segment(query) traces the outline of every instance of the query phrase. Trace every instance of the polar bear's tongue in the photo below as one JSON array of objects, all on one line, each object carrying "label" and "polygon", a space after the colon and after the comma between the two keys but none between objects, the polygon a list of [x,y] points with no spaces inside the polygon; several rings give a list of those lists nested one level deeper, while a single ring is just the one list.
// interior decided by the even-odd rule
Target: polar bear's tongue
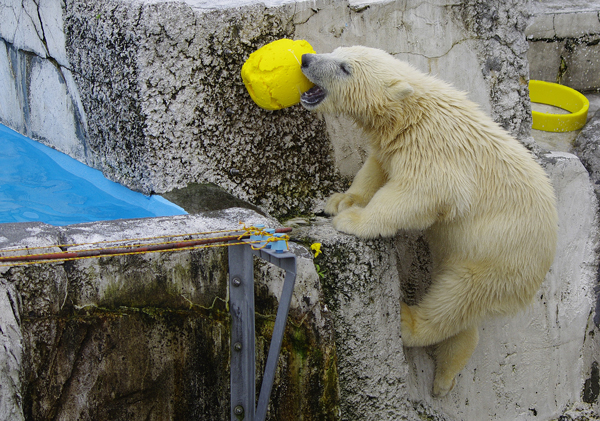
[{"label": "polar bear's tongue", "polygon": [[301,95],[301,102],[306,105],[311,106],[317,105],[319,103],[325,98],[326,94],[324,90],[320,87],[315,85],[315,86],[308,90]]}]

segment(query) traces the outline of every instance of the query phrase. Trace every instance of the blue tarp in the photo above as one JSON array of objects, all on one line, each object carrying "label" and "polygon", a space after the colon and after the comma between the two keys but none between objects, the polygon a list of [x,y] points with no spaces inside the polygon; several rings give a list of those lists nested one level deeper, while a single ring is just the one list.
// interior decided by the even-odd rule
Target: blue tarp
[{"label": "blue tarp", "polygon": [[100,171],[91,168],[66,155],[32,140],[0,124],[0,223],[37,221],[58,226],[94,221],[178,215],[186,213],[183,209],[159,196],[147,196],[130,190],[105,178]]}]

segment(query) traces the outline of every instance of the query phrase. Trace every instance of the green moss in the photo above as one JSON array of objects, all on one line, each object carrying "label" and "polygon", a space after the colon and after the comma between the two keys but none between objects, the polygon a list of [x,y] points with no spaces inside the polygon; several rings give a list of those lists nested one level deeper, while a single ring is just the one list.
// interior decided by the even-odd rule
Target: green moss
[{"label": "green moss", "polygon": [[[271,398],[276,402],[273,406],[275,412],[268,415],[270,419],[276,420],[283,419],[297,419],[299,414],[304,414],[304,420],[337,420],[339,412],[339,398],[335,348],[334,344],[317,335],[316,328],[311,325],[310,319],[305,318],[299,323],[290,315],[287,323],[281,351],[279,369],[285,369],[286,376],[277,377],[273,390],[278,391],[286,390],[285,395],[275,391]],[[271,339],[275,317],[256,314],[257,346],[260,355],[266,357]],[[257,362],[258,367],[262,366],[264,362]]]},{"label": "green moss", "polygon": [[82,375],[92,387],[86,390],[85,412],[90,419],[192,419],[219,420],[226,419],[228,412],[228,341],[230,326],[226,315],[213,310],[208,318],[205,311],[188,311],[149,307],[108,309],[90,306],[59,316],[41,319],[24,318],[23,322],[27,352],[24,365],[28,374],[24,381],[24,409],[27,419],[54,419],[64,402],[80,399],[77,387],[71,391],[71,383],[77,385]]},{"label": "green moss", "polygon": [[194,306],[209,307],[215,304],[215,297],[219,297],[224,302],[226,296],[227,280],[227,252],[223,249],[205,249],[174,256],[169,254],[141,256],[122,256],[99,259],[98,263],[99,273],[77,273],[77,284],[82,285],[89,284],[95,289],[94,276],[103,277],[105,284],[104,289],[99,291],[98,305],[105,308],[132,307],[156,307],[178,309],[187,309]]},{"label": "green moss", "polygon": [[[323,408],[327,408],[328,412],[333,416],[337,416],[334,414],[339,414],[339,388],[337,366],[337,359],[336,354],[332,354],[327,361],[325,375],[324,389],[321,400],[321,404]],[[321,418],[324,419],[331,419],[329,418]]]},{"label": "green moss", "polygon": [[303,360],[307,358],[308,350],[309,352],[310,345],[307,340],[306,333],[302,327],[298,327],[292,326],[292,332],[290,338],[291,348],[294,353]]},{"label": "green moss", "polygon": [[224,310],[224,304],[220,306],[216,304],[217,300],[215,300],[215,305],[208,307],[194,306],[188,310],[146,306],[140,307],[135,307],[121,306],[117,308],[110,308],[93,305],[74,308],[72,312],[64,313],[59,316],[53,317],[58,320],[73,321],[87,321],[95,319],[103,319],[107,320],[134,315],[141,315],[147,318],[156,320],[175,315],[178,317],[203,317],[225,325],[230,325],[230,319],[229,312]]}]

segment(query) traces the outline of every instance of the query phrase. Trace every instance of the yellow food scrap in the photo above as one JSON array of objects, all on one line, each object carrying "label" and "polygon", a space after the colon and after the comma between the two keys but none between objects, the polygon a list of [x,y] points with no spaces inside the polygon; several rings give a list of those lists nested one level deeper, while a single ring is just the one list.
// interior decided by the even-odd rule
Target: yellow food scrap
[{"label": "yellow food scrap", "polygon": [[251,54],[242,67],[241,76],[250,95],[256,104],[267,110],[276,110],[292,106],[299,102],[301,94],[310,89],[313,85],[304,75],[301,70],[301,59],[303,54],[316,53],[307,41],[301,40],[280,39],[264,46]]}]

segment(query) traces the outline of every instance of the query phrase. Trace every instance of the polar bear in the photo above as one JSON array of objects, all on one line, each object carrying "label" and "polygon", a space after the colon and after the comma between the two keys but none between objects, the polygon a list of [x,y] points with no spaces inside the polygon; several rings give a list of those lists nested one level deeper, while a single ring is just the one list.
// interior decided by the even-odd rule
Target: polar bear
[{"label": "polar bear", "polygon": [[513,313],[527,306],[540,286],[554,259],[557,237],[557,214],[553,189],[545,173],[525,148],[485,114],[461,92],[442,81],[424,73],[378,49],[355,46],[335,49],[331,54],[307,54],[302,57],[302,71],[315,86],[301,96],[301,104],[308,110],[350,116],[367,136],[370,149],[369,156],[346,192],[334,194],[327,202],[325,212],[334,216],[333,225],[337,230],[366,239],[394,235],[400,230],[423,230],[430,246],[434,266],[432,284],[420,303],[412,306],[401,303],[401,333],[404,346],[435,346],[436,369],[433,390],[434,396],[444,396],[453,388],[456,376],[466,365],[478,342],[478,325],[485,316]]}]

